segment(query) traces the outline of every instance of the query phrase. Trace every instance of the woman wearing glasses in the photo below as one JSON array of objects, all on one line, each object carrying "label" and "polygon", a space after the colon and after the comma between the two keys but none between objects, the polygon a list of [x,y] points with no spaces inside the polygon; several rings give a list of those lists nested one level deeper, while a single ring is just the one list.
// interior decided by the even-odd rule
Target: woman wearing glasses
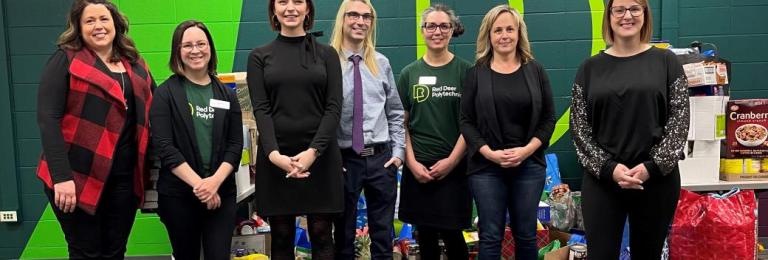
[{"label": "woman wearing glasses", "polygon": [[158,213],[167,230],[173,249],[173,256],[177,259],[199,259],[201,243],[205,259],[229,259],[232,231],[235,225],[236,189],[233,173],[239,165],[243,143],[241,111],[235,92],[223,84],[215,77],[217,61],[213,40],[206,26],[200,22],[189,20],[178,25],[172,37],[170,67],[174,74],[157,89],[150,113],[152,141],[161,163],[158,185]]},{"label": "woman wearing glasses", "polygon": [[418,233],[417,237],[422,259],[431,260],[440,258],[439,238],[444,241],[449,259],[468,259],[467,248],[461,230],[469,227],[471,222],[471,197],[467,180],[464,153],[466,146],[459,128],[460,105],[462,86],[466,70],[472,67],[470,63],[454,55],[448,49],[451,38],[460,36],[464,31],[463,25],[452,9],[442,4],[435,4],[426,9],[422,14],[422,34],[428,50],[425,55],[407,66],[401,71],[398,83],[399,92],[405,111],[406,141],[406,152],[399,212],[399,219],[416,226]]},{"label": "woman wearing glasses", "polygon": [[590,259],[615,259],[619,257],[622,232],[625,221],[629,217],[632,259],[659,259],[665,238],[676,208],[680,187],[680,178],[677,166],[687,136],[689,117],[687,82],[681,66],[672,52],[656,48],[649,44],[653,29],[650,8],[646,0],[611,0],[604,14],[603,25],[603,38],[610,48],[586,60],[578,71],[573,88],[570,126],[578,157],[585,170],[583,181],[583,211]]}]

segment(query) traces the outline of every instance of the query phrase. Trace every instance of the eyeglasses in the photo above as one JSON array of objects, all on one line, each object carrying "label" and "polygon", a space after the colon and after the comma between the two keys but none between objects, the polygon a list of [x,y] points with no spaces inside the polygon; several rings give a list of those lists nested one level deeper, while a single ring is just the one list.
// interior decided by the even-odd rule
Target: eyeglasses
[{"label": "eyeglasses", "polygon": [[452,29],[452,24],[446,23],[437,24],[433,23],[424,23],[422,26],[426,31],[432,33],[436,31],[439,28],[441,32],[447,32]]},{"label": "eyeglasses", "polygon": [[202,51],[208,49],[209,45],[207,42],[199,42],[194,44],[192,43],[185,43],[181,45],[182,50],[191,51],[195,48]]},{"label": "eyeglasses", "polygon": [[615,6],[610,8],[610,11],[613,17],[619,18],[624,17],[627,11],[629,11],[630,15],[633,17],[637,17],[642,15],[644,11],[644,6],[640,5],[633,5],[629,7],[621,6]]},{"label": "eyeglasses", "polygon": [[345,13],[345,16],[353,19],[354,20],[358,20],[362,17],[363,21],[368,22],[372,21],[374,18],[374,17],[371,13],[367,13],[361,14],[357,12],[351,11]]}]

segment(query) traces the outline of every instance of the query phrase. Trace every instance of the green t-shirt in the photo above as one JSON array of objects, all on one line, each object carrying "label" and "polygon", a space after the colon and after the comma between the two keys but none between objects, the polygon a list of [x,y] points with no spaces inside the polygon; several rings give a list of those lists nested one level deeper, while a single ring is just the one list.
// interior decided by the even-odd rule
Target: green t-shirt
[{"label": "green t-shirt", "polygon": [[214,113],[214,108],[210,106],[210,101],[213,97],[212,83],[204,86],[196,84],[185,79],[184,86],[192,117],[192,121],[194,128],[195,136],[203,164],[204,172],[198,173],[202,177],[206,177],[210,176],[211,170],[210,163],[211,157],[213,129]]},{"label": "green t-shirt", "polygon": [[401,72],[397,86],[404,108],[409,114],[408,130],[411,138],[411,142],[417,161],[436,161],[447,157],[451,152],[460,134],[459,122],[460,114],[460,101],[463,89],[462,83],[465,77],[465,73],[472,65],[467,61],[455,56],[452,61],[442,67],[433,67],[429,65],[422,59],[417,60],[406,66]]}]

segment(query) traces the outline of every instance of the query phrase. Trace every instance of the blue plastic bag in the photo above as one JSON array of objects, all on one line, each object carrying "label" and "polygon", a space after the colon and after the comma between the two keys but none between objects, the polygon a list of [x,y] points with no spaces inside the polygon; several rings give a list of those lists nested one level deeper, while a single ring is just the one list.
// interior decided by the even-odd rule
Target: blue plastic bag
[{"label": "blue plastic bag", "polygon": [[552,154],[546,154],[545,157],[547,166],[546,169],[546,178],[545,182],[544,191],[551,192],[553,187],[562,184],[561,180],[558,161],[556,154],[550,153]]}]

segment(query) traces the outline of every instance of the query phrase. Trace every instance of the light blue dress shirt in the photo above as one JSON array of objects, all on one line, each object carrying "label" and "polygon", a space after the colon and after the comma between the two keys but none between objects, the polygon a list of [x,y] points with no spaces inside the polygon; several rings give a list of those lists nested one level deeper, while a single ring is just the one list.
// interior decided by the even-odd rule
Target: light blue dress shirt
[{"label": "light blue dress shirt", "polygon": [[393,157],[397,157],[404,161],[405,153],[404,110],[397,89],[392,69],[388,59],[377,51],[375,56],[379,71],[375,76],[365,64],[365,62],[362,50],[355,52],[344,50],[343,52],[345,59],[341,61],[343,84],[343,103],[337,137],[340,148],[351,148],[352,144],[354,70],[354,64],[348,59],[353,55],[360,55],[363,59],[360,63],[360,70],[363,86],[363,138],[366,145],[382,143],[389,143],[392,149]]}]

